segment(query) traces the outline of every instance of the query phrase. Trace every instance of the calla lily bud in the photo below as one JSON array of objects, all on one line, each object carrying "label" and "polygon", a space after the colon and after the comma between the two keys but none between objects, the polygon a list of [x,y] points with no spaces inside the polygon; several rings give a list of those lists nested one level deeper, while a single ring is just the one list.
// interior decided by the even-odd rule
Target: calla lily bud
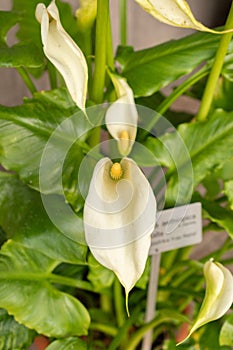
[{"label": "calla lily bud", "polygon": [[118,147],[121,155],[126,156],[130,153],[136,137],[138,116],[137,110],[135,105],[134,98],[132,90],[127,83],[125,79],[114,74],[110,74],[111,79],[115,88],[117,99],[108,109],[106,113],[106,125],[108,130],[112,137],[118,141]]},{"label": "calla lily bud", "polygon": [[96,17],[97,11],[97,0],[81,0],[79,1],[80,7],[77,9],[76,14],[76,15],[78,27],[81,31],[84,31],[88,29],[89,28],[91,28],[94,23]]},{"label": "calla lily bud", "polygon": [[87,87],[88,73],[86,60],[81,50],[69,35],[65,31],[60,21],[58,9],[54,1],[52,1],[47,9],[44,4],[40,3],[37,5],[36,12],[36,17],[41,26],[41,34],[44,52],[46,56],[54,65],[63,77],[72,98],[76,104],[81,110],[85,110],[85,104],[87,92]]},{"label": "calla lily bud", "polygon": [[200,310],[196,320],[191,329],[187,337],[181,342],[178,345],[184,342],[195,331],[200,327],[223,316],[228,310],[231,306],[233,301],[233,276],[230,271],[221,264],[217,262],[214,262],[212,259],[205,263],[204,268],[204,274],[206,281],[206,291],[204,299]]},{"label": "calla lily bud", "polygon": [[127,297],[129,292],[134,286],[143,273],[147,259],[151,241],[151,234],[155,226],[156,210],[156,201],[151,187],[147,179],[134,161],[128,158],[124,158],[120,163],[114,163],[108,158],[102,158],[96,165],[90,185],[84,208],[84,224],[86,241],[92,253],[98,262],[109,269],[114,271],[120,282],[124,286]]},{"label": "calla lily bud", "polygon": [[201,23],[194,17],[190,8],[188,4],[185,0],[135,0],[145,11],[149,13],[153,16],[160,21],[170,25],[186,28],[189,28],[201,31],[205,31],[217,34],[228,32],[229,31],[224,31],[220,32],[213,30],[205,26]]}]

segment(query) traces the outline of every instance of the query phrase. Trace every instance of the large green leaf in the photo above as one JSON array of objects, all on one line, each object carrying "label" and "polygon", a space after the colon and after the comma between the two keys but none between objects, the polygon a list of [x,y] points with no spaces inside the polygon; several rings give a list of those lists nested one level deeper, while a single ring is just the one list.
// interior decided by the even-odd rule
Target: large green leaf
[{"label": "large green leaf", "polygon": [[[66,222],[66,229],[68,230],[63,233],[55,226],[48,216],[43,206],[39,193],[30,189],[19,181],[15,175],[0,172],[0,225],[10,238],[14,234],[14,239],[29,248],[43,252],[46,255],[61,262],[65,262],[77,264],[85,262],[86,254],[86,246],[77,242],[81,240],[80,237],[84,235],[82,225],[74,227],[72,227],[72,222]],[[71,236],[71,231],[73,235],[73,239],[69,239],[66,235]],[[74,238],[77,237],[76,242]],[[64,221],[67,219],[64,217]]]},{"label": "large green leaf", "polygon": [[[167,196],[167,204],[172,205],[176,202],[178,190],[181,189],[180,202],[186,202],[191,189],[196,186],[214,169],[221,166],[229,159],[233,156],[233,113],[228,113],[218,109],[207,122],[199,122],[187,124],[182,124],[178,127],[177,132],[169,133],[165,134],[158,139],[150,137],[148,139],[146,145],[153,153],[159,162],[168,168],[167,177],[168,181]],[[191,164],[193,175],[190,171],[190,164]]]},{"label": "large green leaf", "polygon": [[202,62],[212,58],[216,51],[220,38],[219,36],[205,33],[196,33],[184,38],[167,42],[151,48],[134,52],[132,48],[127,47],[125,48],[121,47],[118,51],[117,60],[120,64],[121,72],[128,82],[137,97],[150,95],[182,76],[191,72]]},{"label": "large green leaf", "polygon": [[76,349],[81,350],[87,350],[87,345],[81,340],[75,337],[71,337],[66,339],[57,340],[51,343],[46,349],[47,350],[72,350]]},{"label": "large green leaf", "polygon": [[87,334],[87,330],[89,326],[89,314],[83,305],[74,297],[58,290],[50,283],[52,270],[57,266],[59,262],[34,249],[29,249],[13,241],[8,241],[2,247],[0,254],[0,307],[5,308],[9,314],[14,315],[15,319],[29,328],[35,329],[39,333],[54,337],[64,337],[74,335],[82,335]]},{"label": "large green leaf", "polygon": [[3,350],[24,350],[28,348],[31,344],[35,335],[35,332],[16,322],[13,317],[8,315],[5,309],[0,309],[0,349]]},{"label": "large green leaf", "polygon": [[[0,161],[6,169],[12,170],[18,173],[21,179],[29,184],[33,188],[42,190],[45,193],[56,193],[63,194],[62,181],[62,174],[64,175],[63,182],[64,191],[73,194],[74,200],[77,196],[78,183],[78,176],[75,177],[76,181],[75,186],[65,174],[76,173],[77,166],[81,161],[84,155],[82,146],[85,132],[91,127],[85,116],[75,107],[70,97],[65,89],[55,90],[57,91],[36,93],[33,100],[26,100],[25,104],[21,106],[10,108],[0,106]],[[44,172],[44,179],[41,179],[39,184],[39,171]],[[69,149],[75,143],[75,152],[69,153]],[[64,162],[68,153],[72,158],[68,162]],[[49,139],[52,134],[51,142],[47,144]],[[43,156],[43,166],[42,163],[42,154]]]}]

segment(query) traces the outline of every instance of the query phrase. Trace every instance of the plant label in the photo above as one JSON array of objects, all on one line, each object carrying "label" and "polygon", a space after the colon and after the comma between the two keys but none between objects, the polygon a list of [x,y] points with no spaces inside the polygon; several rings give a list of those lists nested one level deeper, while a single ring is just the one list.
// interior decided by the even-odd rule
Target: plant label
[{"label": "plant label", "polygon": [[159,254],[159,253],[183,247],[196,244],[202,242],[202,224],[201,207],[201,203],[198,202],[191,204],[177,207],[161,211],[157,213],[157,219],[156,226],[152,234],[152,241],[149,253],[149,255]]}]

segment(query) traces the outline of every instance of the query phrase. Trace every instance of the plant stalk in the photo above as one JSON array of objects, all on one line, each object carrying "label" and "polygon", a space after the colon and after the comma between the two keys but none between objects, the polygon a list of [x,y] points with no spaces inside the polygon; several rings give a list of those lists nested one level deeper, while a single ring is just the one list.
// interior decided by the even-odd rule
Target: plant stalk
[{"label": "plant stalk", "polygon": [[[197,120],[202,121],[206,120],[211,107],[212,102],[213,100],[216,87],[222,68],[227,50],[232,37],[232,33],[227,33],[222,35],[217,52],[215,58],[205,89],[201,103],[199,111],[197,115]],[[225,30],[233,29],[233,2],[225,25]]]},{"label": "plant stalk", "polygon": [[116,280],[115,278],[114,285],[114,300],[116,316],[116,319],[118,327],[121,327],[125,321],[125,315],[124,304],[124,300],[122,294],[122,288],[120,283],[117,278]]},{"label": "plant stalk", "polygon": [[37,90],[34,84],[26,70],[22,67],[18,67],[17,70],[27,87],[31,93],[33,95],[36,91],[37,93]]},{"label": "plant stalk", "polygon": [[91,98],[94,102],[98,104],[103,102],[104,95],[105,79],[106,68],[107,46],[107,42],[106,33],[108,32],[109,20],[109,0],[97,0],[97,8],[96,27],[96,31],[95,54],[95,67],[93,79],[93,86],[92,91]]},{"label": "plant stalk", "polygon": [[127,46],[127,0],[120,0],[120,44],[125,46],[126,44]]}]

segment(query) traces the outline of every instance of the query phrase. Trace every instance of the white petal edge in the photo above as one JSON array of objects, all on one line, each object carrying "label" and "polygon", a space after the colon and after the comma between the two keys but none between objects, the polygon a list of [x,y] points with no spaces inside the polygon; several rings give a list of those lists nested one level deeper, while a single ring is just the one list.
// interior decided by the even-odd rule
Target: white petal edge
[{"label": "white petal edge", "polygon": [[[120,282],[124,287],[127,295],[141,276],[145,267],[151,242],[151,234],[154,228],[156,213],[156,201],[152,190],[148,181],[134,161],[128,158],[124,158],[121,163],[125,173],[125,179],[115,182],[108,178],[108,171],[112,164],[111,159],[105,158],[98,162],[95,168],[84,208],[84,222],[85,236],[90,249],[97,261],[110,270],[114,271]],[[132,197],[129,201],[128,195],[131,191]],[[131,188],[127,192],[127,184]],[[122,202],[122,209],[118,204]]]},{"label": "white petal edge", "polygon": [[[106,125],[109,132],[114,139],[118,141],[118,147],[120,152],[123,156],[127,156],[131,151],[134,142],[136,137],[138,116],[137,110],[135,104],[133,92],[128,84],[125,79],[114,74],[109,73],[115,89],[117,97],[117,99],[108,109],[106,113]],[[128,133],[129,139],[127,140],[121,138],[121,133],[125,131]]]},{"label": "white petal edge", "polygon": [[233,276],[231,272],[225,267],[221,264],[211,259],[205,263],[204,268],[204,274],[206,281],[206,291],[204,299],[196,320],[191,328],[187,337],[179,343],[177,345],[181,344],[185,341],[200,327],[207,323],[218,319],[224,315],[228,311],[232,304],[233,300]]},{"label": "white petal edge", "polygon": [[45,55],[54,65],[63,77],[69,92],[73,100],[80,109],[84,111],[85,110],[85,106],[87,91],[87,87],[88,73],[86,60],[81,50],[64,29],[60,21],[59,13],[55,1],[52,1],[47,9],[44,4],[40,3],[37,5],[36,12],[36,18],[41,24],[41,36]]},{"label": "white petal edge", "polygon": [[145,11],[149,13],[157,19],[162,22],[171,25],[185,28],[189,28],[201,31],[205,31],[216,34],[227,33],[233,30],[228,30],[219,32],[211,29],[205,26],[194,17],[190,8],[187,2],[183,0],[135,0]]}]

